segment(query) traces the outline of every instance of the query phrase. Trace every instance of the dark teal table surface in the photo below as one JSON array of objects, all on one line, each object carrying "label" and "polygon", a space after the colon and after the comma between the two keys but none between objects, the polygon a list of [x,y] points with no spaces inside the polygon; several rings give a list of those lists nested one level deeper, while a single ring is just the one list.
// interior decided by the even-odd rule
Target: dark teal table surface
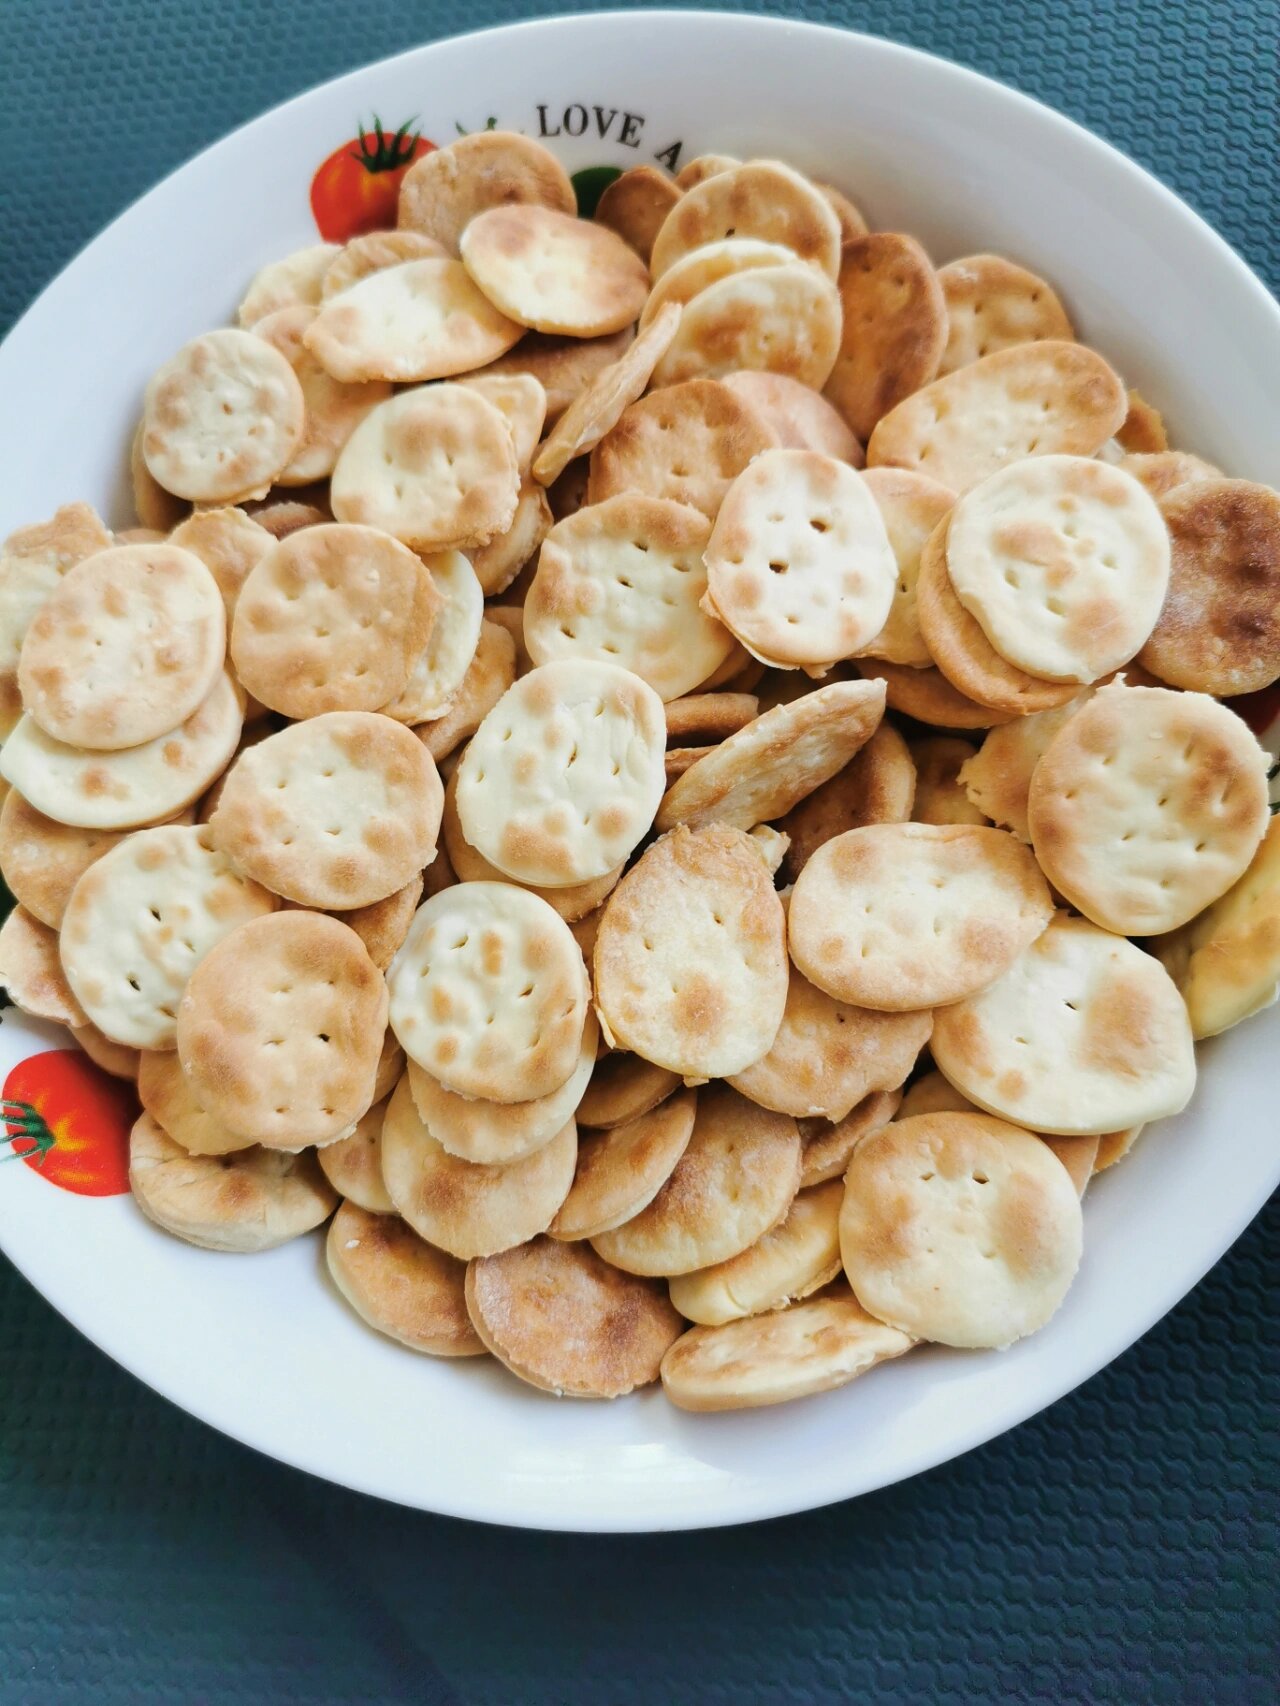
[{"label": "dark teal table surface", "polygon": [[[669,1702],[1080,1703],[1271,1702],[1280,1653],[1275,1272],[1280,1216],[1274,1203],[1190,1298],[1116,1364],[1043,1416],[954,1464],[884,1493],[804,1517],[705,1535],[615,1539],[522,1534],[420,1516],[334,1489],[257,1457],[169,1407],[82,1340],[0,1259],[0,1699],[5,1706],[303,1702],[649,1706]],[[264,108],[328,76],[433,38],[526,14],[521,4],[394,0],[0,0],[0,331],[103,223],[174,165]],[[1073,115],[1134,155],[1209,217],[1274,289],[1280,284],[1280,9],[1274,0],[836,0],[781,9],[907,41],[1004,79]]]}]

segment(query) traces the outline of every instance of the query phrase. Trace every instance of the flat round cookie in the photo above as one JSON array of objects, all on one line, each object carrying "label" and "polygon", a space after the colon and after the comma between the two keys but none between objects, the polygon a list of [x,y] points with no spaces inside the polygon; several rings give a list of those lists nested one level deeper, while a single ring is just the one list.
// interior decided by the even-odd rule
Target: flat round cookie
[{"label": "flat round cookie", "polygon": [[801,1191],[831,1180],[843,1178],[854,1149],[864,1137],[888,1123],[897,1113],[904,1099],[900,1090],[872,1092],[841,1120],[833,1124],[822,1120],[801,1121],[802,1151]]},{"label": "flat round cookie", "polygon": [[475,733],[483,719],[516,679],[516,649],[513,635],[499,623],[484,617],[474,655],[445,713],[414,728],[437,765]]},{"label": "flat round cookie", "polygon": [[782,1022],[768,1052],[752,1066],[729,1079],[735,1089],[761,1106],[799,1118],[818,1117],[838,1123],[871,1092],[896,1090],[905,1082],[931,1032],[931,1011],[885,1012],[855,1007],[839,1001],[813,986],[793,967]]},{"label": "flat round cookie", "polygon": [[893,468],[868,469],[862,478],[881,514],[898,571],[889,613],[879,632],[863,648],[864,654],[913,668],[928,668],[933,661],[920,629],[916,601],[920,557],[928,539],[954,505],[954,494],[936,481],[913,471]]},{"label": "flat round cookie", "polygon": [[646,1208],[669,1178],[688,1145],[696,1114],[696,1092],[684,1089],[660,1102],[657,1106],[607,1130],[581,1135],[573,1185],[549,1230],[554,1238],[569,1240],[590,1239],[630,1221]]},{"label": "flat round cookie", "polygon": [[351,384],[331,375],[304,339],[318,312],[313,306],[291,306],[272,313],[254,325],[254,332],[278,349],[291,365],[302,389],[306,411],[303,435],[288,464],[277,477],[277,486],[303,486],[329,477],[339,452],[358,423],[371,409],[391,395],[391,385],[380,378]]},{"label": "flat round cookie", "polygon": [[323,243],[305,247],[263,267],[254,276],[237,311],[239,326],[256,329],[258,323],[273,313],[297,306],[314,306],[319,302],[325,277],[341,251],[336,243]]},{"label": "flat round cookie", "polygon": [[661,1371],[664,1393],[677,1407],[692,1411],[716,1411],[760,1407],[801,1398],[842,1387],[877,1364],[910,1351],[915,1341],[869,1315],[845,1288],[790,1307],[713,1327],[696,1326],[681,1337],[664,1358]]},{"label": "flat round cookie", "polygon": [[855,1295],[868,1310],[912,1337],[965,1348],[1004,1347],[1047,1323],[1060,1305],[1080,1264],[1083,1225],[1077,1193],[1065,1169],[1043,1142],[1025,1130],[977,1113],[934,1113],[896,1121],[858,1145],[848,1171],[839,1228],[843,1263]]},{"label": "flat round cookie", "polygon": [[479,290],[461,263],[452,257],[426,257],[375,271],[324,303],[304,331],[303,344],[327,374],[346,385],[372,381],[410,383],[449,378],[486,364],[511,348],[522,337],[522,327],[505,314]]},{"label": "flat round cookie", "polygon": [[794,1120],[759,1108],[724,1085],[703,1088],[690,1138],[672,1173],[648,1206],[631,1220],[591,1240],[597,1253],[625,1272],[667,1277],[724,1262],[748,1247],[783,1218],[797,1193],[800,1168],[800,1138]]},{"label": "flat round cookie", "polygon": [[843,329],[838,353],[825,387],[825,394],[861,441],[867,441],[878,421],[899,403],[935,378],[948,335],[947,311],[940,283],[925,251],[914,238],[901,233],[879,232],[858,237],[842,247],[838,285]]},{"label": "flat round cookie", "polygon": [[859,475],[846,464],[814,452],[776,448],[762,453],[734,480],[722,502],[706,551],[708,603],[752,654],[780,666],[801,667],[827,665],[860,651],[881,630],[890,611],[897,579],[897,566],[880,511]]},{"label": "flat round cookie", "polygon": [[294,1150],[346,1136],[371,1105],[387,1021],[387,987],[356,934],[333,918],[317,913],[286,910],[241,925],[206,954],[189,981],[178,1011],[177,1042],[179,1059],[200,1102],[225,1126],[271,1148]]},{"label": "flat round cookie", "polygon": [[199,510],[173,529],[168,543],[198,556],[214,578],[222,597],[229,631],[240,590],[252,569],[274,543],[271,533],[236,506]]},{"label": "flat round cookie", "polygon": [[1179,486],[1201,480],[1216,480],[1222,478],[1221,469],[1188,452],[1166,451],[1157,453],[1134,453],[1124,455],[1118,465],[1135,478],[1159,501]]},{"label": "flat round cookie", "polygon": [[1196,1066],[1188,1013],[1175,985],[1160,963],[1131,943],[1084,920],[1061,913],[1000,979],[979,993],[937,1012],[930,1047],[937,1065],[959,1091],[984,1110],[1039,1132],[1064,1135],[1108,1133],[1182,1111],[1194,1089]]},{"label": "flat round cookie", "polygon": [[359,908],[340,910],[337,916],[359,936],[375,965],[384,972],[407,935],[410,924],[422,897],[424,879],[416,874],[400,888],[384,898]]},{"label": "flat round cookie", "polygon": [[616,665],[576,657],[542,665],[516,681],[485,718],[458,766],[457,807],[465,839],[493,864],[518,881],[552,887],[579,884],[605,875],[628,856],[649,828],[663,792],[665,733],[661,699],[647,683]]},{"label": "flat round cookie", "polygon": [[947,333],[946,344],[938,371],[944,375],[1006,347],[1039,340],[1073,340],[1074,328],[1055,292],[1042,278],[1003,257],[984,252],[953,261],[938,270],[937,277],[945,305]]},{"label": "flat round cookie", "polygon": [[671,1301],[686,1320],[711,1326],[773,1310],[805,1297],[832,1281],[840,1272],[839,1220],[844,1193],[843,1181],[838,1179],[797,1194],[784,1219],[748,1248],[728,1260],[688,1274],[675,1276],[668,1282]]},{"label": "flat round cookie", "polygon": [[138,1051],[123,1046],[106,1037],[92,1023],[70,1027],[71,1033],[89,1059],[113,1077],[135,1083],[139,1074],[140,1058]]},{"label": "flat round cookie", "polygon": [[509,1103],[526,1102],[558,1090],[578,1067],[588,998],[587,977],[579,949],[565,924],[543,900],[511,885],[471,882],[440,891],[421,907],[388,976],[391,1025],[407,1054],[448,1088],[462,1095]]},{"label": "flat round cookie", "polygon": [[642,331],[667,305],[684,306],[709,286],[735,273],[766,267],[786,266],[795,262],[795,253],[782,244],[753,238],[735,236],[708,243],[686,253],[655,280],[639,320]]},{"label": "flat round cookie", "polygon": [[1028,456],[1058,453],[1093,457],[1121,423],[1128,408],[1123,383],[1100,355],[1084,346],[1058,340],[1045,340],[1000,350],[936,380],[897,405],[879,421],[867,444],[867,464],[914,468],[960,494],[1004,466]]},{"label": "flat round cookie", "polygon": [[841,681],[822,687],[762,714],[716,747],[678,778],[663,798],[655,821],[661,830],[682,822],[694,827],[714,822],[746,829],[783,817],[807,794],[841,770],[874,733],[883,716],[884,698],[879,684]]},{"label": "flat round cookie", "polygon": [[782,245],[835,280],[840,264],[840,222],[819,190],[792,168],[778,161],[758,160],[729,168],[688,187],[665,221],[654,243],[650,265],[657,280],[684,254],[729,237],[752,237]]},{"label": "flat round cookie", "polygon": [[502,1166],[478,1165],[449,1155],[432,1136],[415,1110],[407,1079],[402,1079],[389,1104],[383,1130],[383,1172],[387,1188],[398,1213],[429,1243],[463,1260],[495,1254],[526,1242],[546,1230],[567,1194],[573,1178],[577,1146],[575,1127],[571,1119],[551,1141],[524,1158]]},{"label": "flat round cookie", "polygon": [[597,203],[593,218],[616,232],[647,264],[659,229],[682,192],[672,179],[653,165],[643,164],[624,172],[605,187]]},{"label": "flat round cookie", "polygon": [[1049,889],[1029,850],[1005,831],[964,825],[938,826],[913,824],[867,826],[837,837],[817,850],[798,877],[789,908],[788,937],[792,959],[806,978],[841,1001],[894,1012],[938,1006],[963,999],[999,980],[1044,930],[1054,913]]},{"label": "flat round cookie", "polygon": [[179,727],[137,747],[110,753],[88,751],[52,739],[25,714],[5,742],[0,757],[0,774],[38,810],[61,823],[89,829],[127,829],[168,819],[194,802],[219,775],[234,752],[242,729],[241,704],[230,676],[223,671],[198,709]]},{"label": "flat round cookie", "polygon": [[414,230],[401,229],[363,233],[349,240],[332,259],[322,278],[319,299],[322,303],[374,272],[409,261],[445,255],[450,252],[436,240]]},{"label": "flat round cookie", "polygon": [[917,572],[916,613],[922,635],[939,669],[958,693],[997,712],[1023,716],[1067,703],[1079,691],[1076,683],[1047,681],[1012,664],[994,647],[979,621],[959,600],[949,573],[949,534],[954,511],[940,522],[922,549]]},{"label": "flat round cookie", "polygon": [[626,875],[606,905],[594,953],[594,998],[608,1035],[616,1045],[693,1081],[744,1071],[767,1052],[780,1025],[786,1001],[788,977],[783,910],[767,870],[749,836],[738,830],[715,825],[694,831],[681,825],[650,847]]},{"label": "flat round cookie", "polygon": [[[981,1113],[979,1109],[958,1091],[935,1069],[915,1082],[902,1101],[898,1118],[905,1120],[920,1115],[944,1112]],[[1102,1140],[1098,1135],[1045,1137],[1041,1139],[1066,1169],[1078,1196],[1082,1197],[1095,1168]],[[1128,1134],[1108,1134],[1108,1142]]]},{"label": "flat round cookie", "polygon": [[1140,653],[1140,661],[1168,685],[1227,697],[1260,690],[1280,676],[1280,492],[1249,481],[1204,480],[1175,488],[1158,506],[1172,544],[1171,569],[1166,600]]},{"label": "flat round cookie", "polygon": [[459,247],[464,267],[483,295],[516,324],[542,332],[588,337],[618,332],[636,320],[648,294],[649,274],[641,258],[611,229],[545,207],[527,204],[490,208],[471,221],[461,235]]},{"label": "flat round cookie", "polygon": [[447,147],[429,153],[410,167],[400,186],[398,224],[402,229],[418,231],[456,253],[461,235],[473,218],[491,207],[533,204],[572,214],[576,211],[576,195],[568,174],[552,152],[523,134],[489,129],[460,137]]},{"label": "flat round cookie", "polygon": [[28,626],[64,575],[73,565],[112,545],[112,538],[90,505],[78,503],[61,506],[50,520],[16,530],[0,546],[0,739],[8,736],[24,710],[17,677],[20,651]]},{"label": "flat round cookie", "polygon": [[745,369],[723,375],[720,381],[757,411],[770,427],[781,447],[816,452],[861,468],[864,461],[863,446],[830,402],[818,391],[785,374]]},{"label": "flat round cookie", "polygon": [[130,1133],[129,1178],[135,1202],[149,1220],[186,1242],[205,1249],[234,1253],[252,1253],[271,1249],[313,1230],[332,1214],[338,1198],[321,1173],[314,1154],[288,1154],[256,1147],[220,1156],[188,1154],[144,1112]]},{"label": "flat round cookie", "polygon": [[0,987],[6,989],[14,1005],[30,1016],[74,1027],[84,1025],[87,1017],[76,998],[60,961],[58,935],[20,906],[15,906],[0,927]]},{"label": "flat round cookie", "polygon": [[488,1349],[513,1373],[531,1385],[559,1396],[611,1399],[657,1380],[663,1355],[680,1335],[684,1325],[659,1284],[617,1271],[588,1247],[538,1238],[520,1247],[471,1263],[466,1275],[466,1300],[473,1324]]},{"label": "flat round cookie", "polygon": [[790,840],[781,868],[784,879],[792,883],[817,848],[845,831],[872,823],[905,822],[911,815],[915,785],[915,768],[907,744],[896,728],[883,720],[846,765],[808,794],[778,821],[777,826]]},{"label": "flat round cookie", "polygon": [[[131,442],[129,471],[135,513],[143,530],[153,530],[162,539],[191,513],[190,503],[166,491],[153,476],[147,466],[142,448],[143,428],[140,420]],[[113,539],[116,544],[127,542],[118,531]]]},{"label": "flat round cookie", "polygon": [[491,1101],[454,1093],[412,1059],[408,1067],[410,1089],[418,1114],[435,1139],[451,1154],[474,1163],[502,1165],[525,1158],[553,1139],[574,1114],[594,1068],[599,1040],[598,1024],[588,1007],[577,1064],[561,1087],[535,1099],[513,1103]]},{"label": "flat round cookie", "polygon": [[471,387],[443,384],[402,392],[370,412],[347,441],[335,466],[330,491],[334,515],[340,521],[378,527],[420,552],[477,547],[511,526],[520,489],[514,441],[503,415]]},{"label": "flat round cookie", "polygon": [[814,180],[814,186],[822,195],[836,215],[840,228],[842,246],[847,243],[865,235],[869,228],[862,213],[842,191],[832,185]]},{"label": "flat round cookie", "polygon": [[760,711],[759,701],[753,693],[717,691],[688,694],[668,702],[665,709],[668,743],[695,741],[712,744],[736,732],[755,719]]},{"label": "flat round cookie", "polygon": [[[1030,458],[1001,470],[961,497],[952,513],[946,540],[946,567],[956,595],[1006,662],[1042,678],[1088,684],[1130,660],[1151,633],[1170,584],[1169,536],[1155,502],[1138,482],[1121,469],[1093,459],[1053,454]],[[1280,539],[1280,498],[1276,499],[1277,535]]]},{"label": "flat round cookie", "polygon": [[307,528],[274,544],[251,571],[240,592],[230,638],[231,657],[241,683],[264,705],[296,721],[333,711],[376,711],[403,692],[417,657],[426,646],[444,600],[420,558],[394,538],[374,528],[335,523]]},{"label": "flat round cookie", "polygon": [[171,825],[140,831],[110,849],[79,877],[63,915],[59,945],[65,974],[89,1018],[112,1040],[140,1049],[170,1049],[176,1045],[176,1010],[191,974],[211,948],[242,923],[276,910],[276,898],[236,869],[213,844],[208,827]]},{"label": "flat round cookie", "polygon": [[1028,827],[1038,861],[1059,892],[1097,924],[1122,935],[1156,935],[1185,923],[1225,893],[1248,868],[1268,823],[1268,757],[1242,718],[1207,695],[1159,688],[1132,688],[1118,683],[1099,689],[1053,738],[1033,771],[1028,802]]},{"label": "flat round cookie", "polygon": [[424,561],[437,596],[437,608],[426,643],[416,654],[405,689],[382,707],[384,714],[410,726],[428,722],[445,715],[458,697],[478,651],[484,615],[484,593],[472,564],[461,551],[452,550],[434,554]]},{"label": "flat round cookie", "polygon": [[622,1050],[614,1050],[598,1058],[591,1080],[579,1104],[577,1117],[580,1125],[606,1129],[629,1123],[658,1105],[680,1087],[680,1075]]},{"label": "flat round cookie", "polygon": [[836,358],[840,336],[840,304],[834,286],[817,270],[793,261],[781,266],[732,273],[703,290],[685,307],[678,329],[654,373],[655,384],[665,386],[700,377],[716,378],[745,367],[778,373],[819,390],[827,381]]},{"label": "flat round cookie", "polygon": [[142,1106],[163,1132],[185,1151],[195,1155],[222,1155],[253,1147],[253,1139],[231,1131],[209,1112],[199,1098],[174,1049],[159,1051],[142,1051],[138,1057],[137,1087]]},{"label": "flat round cookie", "polygon": [[708,178],[741,165],[741,161],[736,157],[720,153],[708,153],[689,160],[676,174],[675,181],[680,190],[687,191]]},{"label": "flat round cookie", "polygon": [[410,730],[384,716],[362,712],[333,712],[285,728],[241,753],[228,777],[209,825],[214,843],[272,892],[305,906],[341,910],[368,905],[399,890],[432,860],[444,793],[431,757]]},{"label": "flat round cookie", "polygon": [[60,927],[67,902],[79,876],[123,838],[120,832],[88,830],[62,824],[37,811],[16,788],[10,788],[0,808],[0,873],[15,899],[38,920],[56,931]]},{"label": "flat round cookie", "polygon": [[527,649],[536,664],[548,664],[562,658],[590,658],[624,667],[648,683],[667,702],[695,689],[729,655],[731,634],[699,604],[708,586],[703,558],[712,531],[700,511],[666,500],[632,493],[589,505],[553,527],[543,543],[534,580],[525,601],[524,632]]},{"label": "flat round cookie", "polygon": [[546,493],[530,476],[522,476],[515,513],[510,528],[469,553],[473,569],[486,597],[495,596],[506,591],[527,566],[532,570],[540,546],[554,519]]},{"label": "flat round cookie", "polygon": [[286,358],[264,340],[240,329],[221,329],[206,333],[187,344],[153,376],[146,390],[141,447],[149,471],[164,489],[198,504],[223,503],[264,494],[295,454],[305,429],[305,401],[300,383]]},{"label": "flat round cookie", "polygon": [[[345,1300],[368,1325],[410,1349],[430,1355],[446,1357],[482,1355],[485,1348],[469,1322],[464,1295],[465,1268],[462,1262],[425,1242],[394,1213],[369,1209],[350,1200],[342,1202],[329,1228],[326,1240],[326,1259],[330,1277]],[[319,1153],[322,1168],[339,1144]]]},{"label": "flat round cookie", "polygon": [[1280,816],[1274,815],[1247,871],[1229,891],[1181,930],[1152,945],[1184,997],[1195,1037],[1216,1035],[1274,1002],[1280,992]]},{"label": "flat round cookie", "polygon": [[987,824],[988,818],[973,802],[959,778],[961,769],[976,758],[978,749],[973,743],[957,736],[935,735],[918,738],[911,746],[917,775],[916,793],[911,816],[913,821],[930,824]]},{"label": "flat round cookie", "polygon": [[133,544],[101,551],[70,568],[31,622],[22,645],[17,677],[26,710],[48,736],[71,745],[106,751],[138,746],[179,727],[211,691],[222,666],[227,638],[222,599],[209,571],[194,554],[167,544]]},{"label": "flat round cookie", "polygon": [[456,382],[473,390],[496,408],[506,421],[511,432],[522,479],[528,473],[542,434],[548,411],[547,391],[539,378],[528,372],[502,372],[495,366],[476,373],[459,376]]},{"label": "flat round cookie", "polygon": [[629,492],[645,493],[695,507],[713,520],[731,483],[756,455],[774,445],[775,436],[756,411],[724,385],[709,379],[694,379],[680,385],[665,386],[632,404],[591,454],[589,500],[594,503]]},{"label": "flat round cookie", "polygon": [[552,425],[593,377],[618,360],[635,335],[629,325],[619,332],[591,339],[528,332],[515,348],[482,371],[458,382],[474,383],[486,396],[488,381],[515,377],[532,378],[541,386],[545,402],[545,421]]},{"label": "flat round cookie", "polygon": [[859,673],[865,678],[884,682],[888,708],[930,725],[950,729],[983,729],[1007,722],[1020,713],[1012,711],[999,711],[970,698],[953,685],[937,667],[915,668],[891,663],[882,659],[868,657],[858,660]]},{"label": "flat round cookie", "polygon": [[1027,813],[1031,779],[1039,760],[1059,731],[1086,701],[1094,689],[1086,689],[1061,707],[1015,719],[989,732],[974,755],[964,761],[957,776],[968,797],[983,816],[1013,833],[1029,846],[1031,839]]}]

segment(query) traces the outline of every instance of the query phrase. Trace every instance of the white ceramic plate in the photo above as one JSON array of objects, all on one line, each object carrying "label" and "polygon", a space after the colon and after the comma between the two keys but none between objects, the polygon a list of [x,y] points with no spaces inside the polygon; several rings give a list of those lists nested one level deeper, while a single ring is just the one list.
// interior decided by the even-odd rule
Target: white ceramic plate
[{"label": "white ceramic plate", "polygon": [[[1165,414],[1179,442],[1238,475],[1273,481],[1280,475],[1275,407],[1280,311],[1233,253],[1186,207],[1123,156],[1039,104],[938,60],[867,37],[752,17],[643,12],[551,20],[443,42],[347,76],[268,114],[192,161],[113,224],[50,286],[0,350],[0,533],[82,497],[122,523],[128,515],[124,457],[147,375],[187,337],[227,320],[257,266],[317,237],[307,194],[315,168],[374,112],[393,125],[418,113],[424,135],[441,144],[488,121],[549,137],[571,171],[707,152],[782,156],[845,188],[877,223],[918,233],[938,261],[989,247],[1025,260],[1057,284],[1082,329]],[[248,1444],[322,1476],[412,1506],[515,1525],[602,1530],[685,1528],[773,1516],[861,1493],[929,1468],[1011,1427],[1095,1373],[1177,1302],[1238,1234],[1275,1186],[1279,1165],[1268,1073],[1278,1034],[1272,1013],[1207,1046],[1193,1111],[1150,1132],[1129,1159],[1090,1188],[1084,1269],[1051,1327],[1001,1355],[921,1350],[840,1392],[783,1409],[699,1418],[678,1413],[655,1390],[612,1405],[552,1401],[516,1383],[492,1362],[452,1364],[417,1357],[366,1330],[334,1294],[315,1238],[249,1260],[203,1253],[156,1232],[125,1196],[70,1195],[22,1164],[0,1166],[0,1244],[42,1293],[102,1349],[177,1404]],[[9,1097],[24,1082],[42,1084],[50,1119],[84,1097],[62,1059],[17,1064],[68,1039],[7,1010],[0,1025],[0,1067]],[[111,1117],[83,1105],[74,1119],[111,1166]]]}]

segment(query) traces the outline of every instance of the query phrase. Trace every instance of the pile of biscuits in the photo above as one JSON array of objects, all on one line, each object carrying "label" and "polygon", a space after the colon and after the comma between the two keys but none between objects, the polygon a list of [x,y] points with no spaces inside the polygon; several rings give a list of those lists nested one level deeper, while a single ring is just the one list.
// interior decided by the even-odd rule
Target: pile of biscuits
[{"label": "pile of biscuits", "polygon": [[0,979],[26,1012],[69,1025],[95,1062],[138,1085],[130,1180],[143,1214],[209,1250],[261,1251],[327,1223],[330,1274],[369,1325],[421,1353],[494,1356],[525,1382],[555,1393],[611,1398],[656,1380],[686,1409],[762,1405],[835,1387],[920,1343],[1005,1347],[1052,1317],[1080,1264],[1085,1186],[1194,1091],[1195,1043],[1274,1000],[1280,980],[1280,835],[1268,812],[1268,756],[1229,700],[1280,677],[1280,495],[1168,446],[1162,420],[1076,332],[1052,286],[1008,259],[982,254],[936,268],[912,236],[870,231],[848,198],[781,163],[702,156],[674,178],[642,165],[613,182],[588,220],[555,156],[524,136],[486,131],[423,157],[404,178],[399,228],[290,254],[251,281],[235,326],[195,337],[153,376],[131,455],[138,525],[113,535],[83,502],[10,536],[0,557],[0,868],[19,904],[0,931]]}]

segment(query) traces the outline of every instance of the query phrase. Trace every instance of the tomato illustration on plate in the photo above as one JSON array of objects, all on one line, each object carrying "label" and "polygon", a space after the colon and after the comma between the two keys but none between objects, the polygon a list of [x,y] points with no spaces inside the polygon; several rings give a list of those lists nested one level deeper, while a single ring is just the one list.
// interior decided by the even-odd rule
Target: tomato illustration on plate
[{"label": "tomato illustration on plate", "polygon": [[20,1159],[50,1183],[81,1196],[108,1196],[128,1192],[129,1132],[139,1110],[134,1086],[106,1074],[77,1049],[45,1051],[15,1064],[3,1086],[3,1115],[8,1141],[0,1141],[0,1160]]},{"label": "tomato illustration on plate", "polygon": [[360,133],[333,151],[314,174],[310,190],[310,204],[320,235],[327,241],[342,242],[371,231],[395,228],[400,184],[407,169],[417,159],[437,146],[412,129],[410,119],[393,132],[386,131],[375,114],[372,129]]}]

